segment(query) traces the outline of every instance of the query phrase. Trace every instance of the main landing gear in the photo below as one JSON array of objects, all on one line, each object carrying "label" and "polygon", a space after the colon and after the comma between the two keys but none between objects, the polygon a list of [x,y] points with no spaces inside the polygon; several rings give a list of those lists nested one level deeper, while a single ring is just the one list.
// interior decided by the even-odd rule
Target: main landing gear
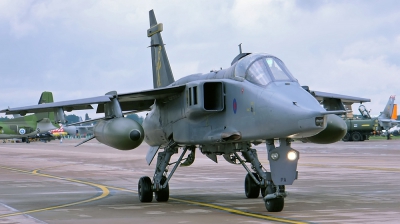
[{"label": "main landing gear", "polygon": [[[297,164],[299,157],[299,152],[291,148],[291,139],[280,139],[280,147],[275,147],[273,138],[267,141],[268,158],[270,162],[270,168],[271,172],[267,172],[258,159],[257,150],[249,148],[241,152],[244,160],[235,152],[234,154],[236,158],[243,166],[247,170],[248,174],[246,175],[244,184],[245,186],[245,194],[247,198],[258,198],[261,192],[266,208],[269,212],[279,212],[283,210],[284,206],[284,199],[287,195],[285,189],[285,185],[291,185],[296,178],[297,180]],[[246,162],[251,163],[251,169],[247,168]]]},{"label": "main landing gear", "polygon": [[[164,202],[168,201],[169,197],[169,186],[168,182],[183,159],[184,156],[189,149],[191,152],[188,157],[191,161],[185,165],[190,165],[193,161],[194,156],[192,155],[195,151],[195,147],[185,147],[182,153],[177,161],[169,164],[172,155],[178,152],[177,144],[175,142],[171,141],[167,147],[163,151],[158,153],[157,162],[155,173],[152,181],[148,176],[144,176],[139,179],[138,188],[139,201],[144,202],[151,202],[153,199],[153,191],[155,198],[158,202]],[[175,164],[169,175],[167,176],[168,171],[167,166],[171,165]]]}]

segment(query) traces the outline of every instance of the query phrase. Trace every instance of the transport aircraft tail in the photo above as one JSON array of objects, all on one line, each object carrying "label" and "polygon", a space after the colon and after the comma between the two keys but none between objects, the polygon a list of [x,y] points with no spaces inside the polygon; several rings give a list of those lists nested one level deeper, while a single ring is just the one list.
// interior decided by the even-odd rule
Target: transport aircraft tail
[{"label": "transport aircraft tail", "polygon": [[[52,92],[50,92],[44,91],[46,92],[42,92],[42,93],[39,100],[38,104],[50,103],[54,103],[53,96]],[[42,112],[38,113],[35,113],[36,116],[38,121],[44,118],[47,118],[51,120],[52,122],[55,119],[54,112]]]}]

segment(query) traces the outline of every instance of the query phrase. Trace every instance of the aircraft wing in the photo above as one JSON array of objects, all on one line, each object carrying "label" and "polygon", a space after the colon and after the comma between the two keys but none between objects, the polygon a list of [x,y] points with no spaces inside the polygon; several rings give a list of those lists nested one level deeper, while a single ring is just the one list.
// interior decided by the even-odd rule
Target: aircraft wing
[{"label": "aircraft wing", "polygon": [[[118,100],[120,103],[122,111],[130,111],[134,110],[141,111],[149,109],[154,102],[154,100],[162,100],[164,103],[172,99],[178,94],[182,92],[185,88],[185,85],[181,85],[179,86],[175,86],[155,89],[137,92],[126,93],[122,94],[118,94]],[[99,104],[97,109],[97,113],[103,113],[104,109],[103,104],[111,101],[111,99],[115,97],[112,95],[104,95],[95,97],[73,100],[42,104],[35,105],[15,108],[8,108],[0,111],[0,113],[13,114],[19,114],[24,115],[28,113],[48,112],[52,112],[56,108],[61,108],[65,111],[69,112],[73,110],[78,110],[93,109],[92,104]]]},{"label": "aircraft wing", "polygon": [[339,99],[344,103],[356,103],[371,102],[371,100],[367,98],[356,97],[338,94],[324,92],[316,91],[310,91],[311,94],[319,101],[321,101],[327,99]]},{"label": "aircraft wing", "polygon": [[11,108],[5,109],[0,111],[0,113],[13,114],[19,114],[23,115],[27,113],[51,112],[54,111],[54,108],[61,108],[65,111],[80,110],[88,109],[92,109],[94,108],[90,105],[93,104],[102,103],[106,102],[110,102],[110,96],[104,95],[106,96],[101,96],[89,98],[79,99],[77,100],[63,101],[51,103],[32,105],[34,106],[28,106],[15,108]]},{"label": "aircraft wing", "polygon": [[332,93],[323,92],[319,91],[315,91],[309,90],[310,94],[314,96],[323,106],[327,111],[335,111],[340,110],[342,111],[347,109],[352,107],[350,106],[354,103],[371,102],[371,100],[367,98],[365,98],[350,96]]},{"label": "aircraft wing", "polygon": [[[121,110],[124,111],[141,111],[148,110],[155,100],[160,100],[163,102],[167,102],[175,98],[177,94],[181,93],[185,88],[186,85],[181,85],[177,86],[173,86],[148,90],[137,92],[118,94],[118,101],[120,102]],[[99,105],[96,112],[99,113],[104,113],[104,107]]]}]

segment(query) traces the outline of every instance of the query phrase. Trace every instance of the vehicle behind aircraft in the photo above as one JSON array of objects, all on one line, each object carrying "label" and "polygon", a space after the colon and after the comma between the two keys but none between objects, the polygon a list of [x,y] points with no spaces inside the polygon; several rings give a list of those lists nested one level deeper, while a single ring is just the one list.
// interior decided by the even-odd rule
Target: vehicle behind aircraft
[{"label": "vehicle behind aircraft", "polygon": [[[361,115],[361,119],[352,117],[354,116],[348,113],[344,119],[347,125],[347,132],[342,141],[363,141],[369,139],[370,135],[374,134],[385,133],[385,136],[387,136],[387,139],[390,139],[390,132],[387,131],[398,124],[397,117],[397,104],[394,104],[395,97],[390,95],[388,102],[384,108],[383,112],[377,117],[371,117],[370,113],[362,103],[359,107],[359,111]],[[351,110],[351,104],[346,106]]]}]

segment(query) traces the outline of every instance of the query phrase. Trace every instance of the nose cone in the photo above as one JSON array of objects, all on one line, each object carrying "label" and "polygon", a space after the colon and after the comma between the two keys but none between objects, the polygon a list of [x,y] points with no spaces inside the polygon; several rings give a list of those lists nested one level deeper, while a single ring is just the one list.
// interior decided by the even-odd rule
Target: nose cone
[{"label": "nose cone", "polygon": [[326,121],[323,114],[324,110],[313,96],[298,85],[291,83],[289,86],[284,83],[281,85],[272,85],[267,88],[259,98],[260,102],[264,101],[265,103],[262,107],[257,108],[259,113],[263,116],[259,116],[257,124],[266,124],[264,125],[259,125],[260,133],[268,133],[265,138],[271,137],[276,138],[283,138],[287,137],[292,138],[303,138],[313,136],[324,130],[326,125]]},{"label": "nose cone", "polygon": [[336,142],[341,140],[345,135],[347,131],[347,126],[344,120],[340,118],[340,117],[336,115],[330,114],[331,115],[326,115],[327,125],[325,129],[316,135],[307,138],[307,140],[314,143],[323,144],[327,144]]}]

